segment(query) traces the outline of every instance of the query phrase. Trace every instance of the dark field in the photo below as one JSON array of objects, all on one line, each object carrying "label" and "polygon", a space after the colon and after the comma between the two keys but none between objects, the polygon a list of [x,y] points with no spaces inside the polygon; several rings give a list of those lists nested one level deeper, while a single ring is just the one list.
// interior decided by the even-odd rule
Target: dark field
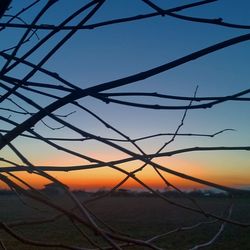
[{"label": "dark field", "polygon": [[[207,218],[203,215],[187,211],[183,209],[170,205],[158,198],[152,197],[110,197],[88,204],[88,208],[104,221],[116,229],[134,237],[145,240],[157,235],[173,230],[179,227],[191,226],[198,222],[212,220],[212,218]],[[50,243],[61,243],[80,247],[93,248],[82,237],[77,229],[65,217],[46,224],[12,227],[19,235],[34,240]],[[198,244],[204,243],[208,241],[215,235],[222,223],[218,222],[211,224],[204,224],[191,230],[176,232],[162,238],[155,242],[157,246],[166,249],[189,249]],[[51,216],[57,213],[40,205],[32,203],[33,206],[38,207],[44,211],[37,211],[26,206],[19,199],[14,196],[0,196],[1,208],[1,221],[8,223],[15,221],[41,218],[45,218],[47,214]],[[233,225],[226,224],[224,232],[219,237],[215,243],[204,249],[213,249],[239,250],[250,249],[250,228],[245,228]],[[202,208],[217,215],[222,215],[229,203],[229,199],[225,198],[204,197],[196,199]],[[234,200],[234,207],[231,218],[246,223],[250,223],[250,198],[242,198]],[[21,243],[1,230],[1,239],[8,250],[21,249],[19,250],[44,249],[63,249],[54,247],[48,248],[28,245]],[[65,207],[70,206],[70,203],[64,198],[53,197],[53,200]],[[187,205],[193,206],[190,201],[184,201],[178,198],[172,198],[173,201],[181,202]],[[131,247],[124,248],[127,249],[149,249],[146,247]],[[91,235],[92,234],[82,227],[81,228]],[[99,238],[95,237],[98,243]]]}]

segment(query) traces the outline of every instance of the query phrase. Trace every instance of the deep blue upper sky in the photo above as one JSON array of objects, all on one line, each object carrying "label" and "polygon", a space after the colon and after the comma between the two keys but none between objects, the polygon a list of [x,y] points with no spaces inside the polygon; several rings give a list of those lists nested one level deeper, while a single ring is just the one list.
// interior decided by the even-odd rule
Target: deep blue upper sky
[{"label": "deep blue upper sky", "polygon": [[[249,30],[235,29],[208,24],[189,22],[166,16],[152,18],[133,22],[102,27],[91,30],[81,30],[60,49],[44,66],[79,87],[84,88],[138,73],[171,61],[211,45],[249,32]],[[216,52],[155,76],[111,91],[127,91],[156,92],[164,94],[193,96],[196,86],[199,86],[197,96],[214,96],[229,95],[249,88],[250,81],[249,74],[250,43],[248,41]],[[205,138],[192,140],[178,137],[175,143],[169,148],[212,145],[231,145],[236,146],[249,144],[250,138],[249,129],[250,125],[249,106],[246,102],[231,102],[221,104],[211,109],[189,111],[181,132],[213,133],[222,129],[229,128],[237,129],[237,132],[229,132],[212,139]],[[84,98],[81,103],[132,137],[142,136],[157,133],[174,132],[182,117],[184,111],[155,111],[129,107],[124,107],[117,104],[106,104],[92,98]],[[250,1],[244,1],[223,0],[206,5],[186,10],[178,13],[192,16],[210,18],[222,18],[226,22],[250,25]],[[118,18],[154,12],[151,8],[141,1],[114,0],[107,1],[96,15],[87,24]],[[70,13],[78,8],[84,1],[58,1],[39,23],[46,24],[58,24]],[[70,116],[70,121],[90,132],[96,133],[101,136],[114,136],[111,132],[93,118],[79,111]],[[205,160],[217,166],[220,170],[233,169],[236,159],[245,159],[240,164],[242,174],[249,160],[246,153],[214,154],[213,160],[210,156]],[[10,29],[2,32],[1,49],[14,45],[22,34],[21,30]],[[66,32],[62,32],[28,59],[36,64],[42,57]],[[165,9],[189,3],[192,1],[163,1],[159,0],[154,2]],[[148,143],[140,143],[147,152],[155,152],[164,139]],[[9,12],[13,14],[31,1],[13,0],[12,8]],[[19,66],[8,74],[21,78],[30,70],[23,66]],[[42,82],[51,82],[56,81],[38,72],[31,80]],[[45,106],[53,100],[27,93],[29,97],[37,99],[41,105]],[[24,45],[18,55],[22,54],[37,42],[34,35],[29,43]],[[39,123],[35,128],[42,133],[49,135],[53,132]],[[94,151],[107,152],[100,144],[94,146],[94,150],[87,147],[86,151],[90,153]],[[133,98],[123,99],[146,103],[151,100],[155,103],[157,99]],[[30,142],[26,143],[17,140],[17,145],[26,145],[28,154],[32,151]],[[29,12],[22,17],[25,21],[30,22],[33,12]],[[74,110],[73,106],[68,106],[57,112],[61,113]],[[201,162],[208,153],[200,153],[196,161]],[[48,31],[37,31],[38,36],[42,38]],[[35,161],[39,155],[35,152],[31,157]],[[161,100],[160,103],[165,104],[174,103]],[[67,135],[74,135],[74,133],[67,131]],[[230,158],[234,159],[231,163],[226,160]],[[36,8],[43,6],[44,0]],[[22,122],[24,117],[16,118]],[[70,24],[76,24],[77,19]],[[58,135],[65,133],[57,131]],[[56,126],[51,120],[47,121]]]}]

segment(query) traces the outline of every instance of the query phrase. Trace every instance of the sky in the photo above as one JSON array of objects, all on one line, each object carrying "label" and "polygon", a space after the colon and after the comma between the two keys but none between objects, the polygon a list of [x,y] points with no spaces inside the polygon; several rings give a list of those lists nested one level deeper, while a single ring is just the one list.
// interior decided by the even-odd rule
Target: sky
[{"label": "sky", "polygon": [[[103,83],[139,73],[172,61],[201,49],[234,37],[249,33],[247,29],[236,29],[209,24],[190,22],[167,16],[158,16],[152,18],[126,23],[111,25],[88,30],[80,30],[44,64],[45,68],[57,73],[66,80],[83,89]],[[185,96],[193,96],[198,85],[197,97],[230,95],[249,88],[249,65],[250,45],[247,41],[213,53],[157,75],[107,92],[155,92],[163,94]],[[212,134],[225,129],[232,129],[236,131],[226,131],[214,137],[191,137],[177,136],[174,141],[165,148],[164,152],[184,148],[200,146],[248,146],[250,141],[250,119],[248,102],[233,101],[220,104],[210,109],[189,110],[179,133],[193,133]],[[174,170],[221,184],[241,188],[250,187],[249,162],[250,164],[249,151],[211,151],[209,152],[193,152],[155,159],[153,161]],[[86,97],[79,100],[80,103],[131,138],[136,138],[159,133],[174,133],[182,119],[185,110],[150,110],[111,103],[107,104],[92,97]],[[19,136],[12,142],[35,166],[72,166],[88,163],[78,157],[69,155],[38,141]],[[250,25],[250,1],[221,0],[206,5],[185,10],[177,13],[194,17],[213,18],[222,18],[226,22]],[[109,188],[123,179],[125,175],[107,167],[97,169],[63,173],[56,172],[50,173],[74,189],[88,189]],[[105,2],[96,14],[86,24],[91,24],[113,19],[155,12],[142,1],[109,0]],[[69,103],[55,112],[57,114],[72,114],[62,119],[84,130],[102,137],[121,138],[117,134],[106,127],[92,116]],[[126,158],[128,155],[99,142],[90,140],[82,142],[58,142],[58,144],[83,154],[105,161]],[[87,1],[69,1],[61,0],[54,4],[38,23],[43,24],[57,24]],[[39,121],[32,129],[42,135],[48,137],[80,138],[78,134],[67,128],[53,130]],[[17,44],[24,31],[20,29],[9,28],[1,31],[0,51]],[[144,170],[135,175],[153,188],[165,188],[164,183],[150,166],[146,166]],[[36,65],[68,31],[64,31],[59,33],[27,59]],[[172,137],[163,136],[137,142],[146,153],[154,153]],[[187,101],[178,102],[146,97],[120,97],[121,100],[164,105],[189,105]],[[44,108],[55,100],[19,88],[18,92],[35,101]],[[22,56],[49,32],[40,30],[30,40],[21,47],[16,56]],[[172,175],[163,173],[168,180],[181,188],[198,188],[202,186],[190,181],[186,181]],[[18,175],[36,187],[40,188],[49,181],[34,174],[18,173]],[[6,74],[22,80],[30,70],[28,66],[20,65]],[[166,9],[194,2],[192,1],[167,1],[159,0],[153,2]],[[6,14],[14,14],[32,2],[27,0],[23,1],[13,0],[10,9]],[[60,84],[56,80],[38,72],[29,80],[41,83]],[[22,15],[23,22],[30,23],[35,13],[43,7],[46,1],[41,1],[32,10]],[[28,119],[30,115],[20,115],[1,110],[1,115],[19,123]],[[6,146],[1,151],[1,157],[22,164],[19,158]],[[36,109],[13,95],[11,99],[32,113]],[[139,161],[119,165],[130,172],[143,164]],[[42,120],[51,127],[57,128],[61,125],[47,117]],[[124,186],[130,188],[142,188],[136,181],[129,180]],[[0,104],[0,108],[8,108],[17,109],[17,107],[7,100]],[[0,129],[10,129],[13,127],[0,120]],[[130,150],[136,150],[128,143],[116,143]],[[50,90],[49,93],[65,96],[63,92]],[[78,17],[69,24],[75,25],[81,18]],[[0,62],[1,68],[6,61],[1,56]],[[8,20],[9,16],[2,18],[1,22]],[[19,19],[12,23],[22,23]],[[1,95],[6,92],[1,88]],[[5,162],[1,166],[9,166]]]}]

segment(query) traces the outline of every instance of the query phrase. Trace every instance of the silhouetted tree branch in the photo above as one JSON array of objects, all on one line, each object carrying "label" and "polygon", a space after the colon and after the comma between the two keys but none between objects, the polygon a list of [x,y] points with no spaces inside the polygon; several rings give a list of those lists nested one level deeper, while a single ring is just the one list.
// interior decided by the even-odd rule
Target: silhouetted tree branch
[{"label": "silhouetted tree branch", "polygon": [[[212,245],[223,232],[227,223],[243,227],[250,227],[250,222],[231,218],[233,204],[231,204],[223,215],[202,206],[199,200],[182,190],[169,176],[173,176],[225,192],[231,196],[249,194],[249,190],[219,183],[198,177],[195,173],[189,174],[180,171],[166,163],[159,163],[158,159],[163,158],[176,157],[181,154],[204,152],[210,155],[215,152],[249,152],[250,145],[235,143],[206,146],[202,142],[176,145],[178,138],[216,138],[220,135],[226,137],[228,132],[235,131],[230,124],[219,130],[202,127],[201,132],[195,131],[196,127],[189,132],[183,132],[188,114],[194,110],[213,109],[223,104],[232,103],[248,104],[250,89],[245,87],[226,94],[208,95],[198,95],[196,87],[193,97],[187,94],[173,95],[169,92],[157,91],[151,83],[151,90],[144,90],[141,86],[144,81],[216,52],[250,41],[250,33],[239,33],[250,29],[250,25],[224,21],[223,12],[219,17],[184,15],[181,11],[194,10],[199,11],[198,7],[206,9],[208,4],[216,4],[217,0],[205,0],[187,3],[170,8],[162,7],[160,1],[140,0],[141,7],[150,10],[146,13],[138,9],[136,14],[117,17],[103,16],[103,10],[112,8],[112,1],[94,0],[76,3],[77,8],[66,12],[58,7],[62,0],[40,1],[28,1],[26,5],[9,0],[1,0],[0,5],[0,29],[4,42],[0,50],[1,67],[0,78],[0,148],[1,152],[0,163],[0,182],[14,192],[23,205],[28,209],[34,210],[37,217],[30,216],[19,220],[4,221],[0,219],[0,229],[21,243],[45,248],[80,249],[120,249],[137,246],[149,249],[162,249],[158,243],[160,239],[181,231],[190,231],[202,225],[220,223],[219,229],[207,243],[194,243],[194,249]],[[172,59],[146,69],[107,80],[99,80],[85,86],[85,75],[81,75],[80,83],[74,82],[73,78],[68,80],[63,71],[57,72],[47,63],[63,50],[72,38],[78,38],[77,34],[93,30],[108,28],[112,26],[132,25],[136,22],[150,22],[154,18],[181,20],[184,23],[190,23],[225,28],[229,31],[234,29],[238,32],[217,41]],[[152,236],[144,238],[137,237],[111,225],[91,209],[91,204],[99,202],[104,198],[114,194],[130,180],[159,199],[181,211],[183,209],[212,220],[202,220],[190,226],[179,226],[174,229],[156,234],[152,231]],[[150,112],[157,110],[182,113],[178,123],[170,130],[164,128],[164,132],[143,130],[145,124],[141,124],[137,135],[131,135],[114,119],[104,113],[105,108],[133,108],[138,112],[148,112],[147,123],[151,120]],[[122,176],[107,192],[81,200],[60,178],[56,178],[58,172],[68,173],[77,171],[88,179],[87,169],[98,171],[107,168]],[[19,233],[16,227],[37,225],[54,223],[61,219],[66,219],[70,228],[78,232],[85,245],[76,246],[73,241],[69,244],[60,243],[60,239],[54,243],[40,237],[38,241]],[[37,177],[60,187],[63,192],[63,199],[68,200],[68,204],[64,206],[31,183]],[[35,152],[45,160],[48,150],[57,150],[62,157],[75,157],[81,161],[78,165],[64,164],[60,161],[54,164],[40,164],[31,154]],[[152,169],[163,187],[173,189],[181,199],[172,199],[149,184],[141,176],[148,169]],[[95,145],[107,147],[111,152],[105,160],[89,151]],[[47,151],[35,147],[27,153],[27,148],[31,148],[34,142],[39,142]],[[8,243],[1,237],[0,243],[1,249],[8,249]],[[125,87],[131,87],[136,84],[142,90],[130,91]],[[151,145],[153,140],[160,142],[155,151]],[[11,4],[24,7],[12,12]],[[79,62],[73,58],[64,58],[71,61],[72,67]],[[88,126],[88,119],[97,124],[97,128]],[[98,112],[94,103],[102,106],[102,111]],[[76,117],[82,117],[84,122],[77,122]],[[62,19],[58,18],[57,12],[62,12]],[[98,52],[92,56],[98,60]],[[88,57],[82,59],[88,64]],[[54,15],[54,20],[50,19],[49,15]],[[35,34],[38,39],[31,39]],[[26,180],[23,173],[29,176]],[[149,147],[143,147],[143,143]]]}]

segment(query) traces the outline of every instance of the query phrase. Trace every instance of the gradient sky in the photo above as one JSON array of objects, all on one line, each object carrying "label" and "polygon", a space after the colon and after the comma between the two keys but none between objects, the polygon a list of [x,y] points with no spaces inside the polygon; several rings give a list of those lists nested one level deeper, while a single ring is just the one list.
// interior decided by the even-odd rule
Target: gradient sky
[{"label": "gradient sky", "polygon": [[[44,66],[77,86],[84,88],[138,73],[171,61],[211,45],[248,32],[247,30],[240,30],[212,25],[188,22],[170,17],[159,17],[134,22],[102,27],[96,29],[80,31],[71,39]],[[158,75],[112,91],[141,91],[177,95],[193,96],[197,84],[198,88],[197,96],[218,96],[229,95],[250,88],[249,72],[250,42],[243,42],[188,63]],[[199,138],[177,137],[167,150],[198,146],[249,146],[250,138],[249,128],[250,124],[249,102],[227,102],[210,109],[189,111],[180,132],[185,133],[199,133],[212,134],[223,129],[230,128],[237,130],[223,133],[214,138],[203,137]],[[165,166],[192,175],[222,184],[238,187],[250,186],[249,168],[250,164],[249,152],[245,151],[228,152],[198,152],[182,154],[155,160]],[[81,100],[80,103],[103,118],[132,138],[158,133],[174,132],[179,124],[184,111],[148,110],[112,104],[107,104],[89,97]],[[242,1],[224,0],[180,12],[182,14],[198,17],[215,18],[221,17],[224,21],[250,25],[250,1]],[[36,165],[78,165],[86,163],[78,158],[64,154],[40,142],[19,137],[12,142]],[[58,178],[74,188],[87,188],[110,187],[126,176],[106,168],[72,173],[54,173]],[[111,0],[106,2],[97,14],[90,20],[88,24],[110,19],[154,12],[141,1]],[[126,155],[100,143],[89,141],[74,143],[60,143],[79,152],[104,160],[113,160],[122,158]],[[87,131],[105,137],[118,137],[92,117],[77,109],[74,114],[65,119]],[[84,1],[60,1],[41,19],[40,24],[57,24],[70,13],[78,8]],[[1,50],[15,45],[22,33],[20,30],[9,29],[1,32]],[[68,129],[52,131],[39,122],[34,129],[45,136],[56,136],[79,137]],[[162,183],[149,165],[138,177],[156,188],[163,188]],[[148,153],[154,153],[170,137],[161,137],[138,143]],[[66,33],[62,32],[28,59],[35,63]],[[154,2],[165,9],[192,2],[190,1],[167,1],[159,0]],[[20,90],[20,92],[45,106],[53,100]],[[165,174],[168,179],[181,187],[197,187],[193,183]],[[14,0],[9,13],[15,13],[31,2]],[[12,76],[22,78],[30,69],[20,66],[8,74]],[[33,81],[56,83],[56,81],[38,72],[32,79]],[[14,154],[6,147],[1,152],[1,157],[20,162]],[[37,41],[35,37],[23,47],[18,56],[28,50]],[[72,104],[57,111],[58,115],[76,110]],[[32,184],[40,187],[47,181],[33,177]],[[141,164],[136,162],[121,166],[130,171]],[[27,116],[12,115],[11,119],[21,123]],[[23,15],[23,19],[29,22],[34,11]],[[136,101],[146,103],[155,99],[137,98]],[[44,119],[49,125],[57,127],[57,123],[49,119]],[[37,31],[38,36],[43,37],[47,31]],[[139,187],[132,180],[126,186]],[[10,103],[4,102],[0,107],[12,107]],[[11,128],[6,124],[1,122],[1,128]],[[32,108],[16,99],[32,112]],[[171,102],[162,100],[161,104],[174,104]],[[10,113],[0,111],[7,118]],[[37,9],[44,5],[43,0]],[[4,62],[1,57],[0,64]],[[135,100],[130,98],[124,100]]]}]

